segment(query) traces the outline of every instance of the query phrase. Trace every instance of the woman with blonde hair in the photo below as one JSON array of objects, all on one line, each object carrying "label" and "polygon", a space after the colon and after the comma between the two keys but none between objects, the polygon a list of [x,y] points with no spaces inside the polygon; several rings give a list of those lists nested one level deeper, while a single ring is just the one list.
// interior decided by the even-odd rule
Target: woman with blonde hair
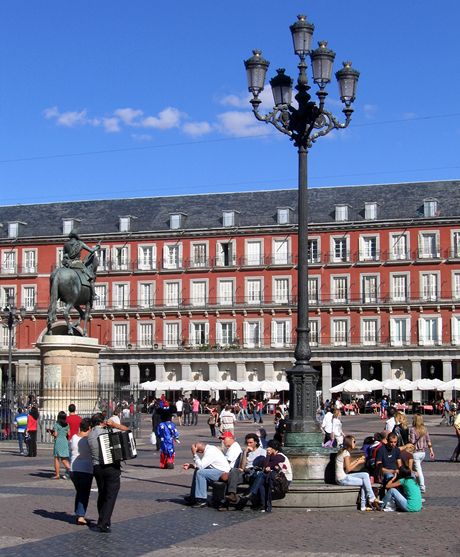
[{"label": "woman with blonde hair", "polygon": [[394,416],[396,424],[393,430],[393,432],[397,435],[398,439],[398,447],[402,448],[402,447],[406,446],[409,442],[409,432],[407,416],[404,413],[397,411]]},{"label": "woman with blonde hair", "polygon": [[340,448],[342,446],[344,438],[343,433],[341,418],[341,413],[340,409],[336,408],[333,412],[332,425],[332,431],[331,438],[333,441],[335,446]]},{"label": "woman with blonde hair", "polygon": [[422,467],[422,463],[425,458],[427,447],[431,459],[434,459],[434,453],[430,437],[423,420],[423,416],[419,414],[415,414],[413,417],[413,424],[409,431],[409,440],[415,447],[415,451],[413,455],[414,461],[414,467],[417,474],[421,492],[425,493],[425,482]]}]

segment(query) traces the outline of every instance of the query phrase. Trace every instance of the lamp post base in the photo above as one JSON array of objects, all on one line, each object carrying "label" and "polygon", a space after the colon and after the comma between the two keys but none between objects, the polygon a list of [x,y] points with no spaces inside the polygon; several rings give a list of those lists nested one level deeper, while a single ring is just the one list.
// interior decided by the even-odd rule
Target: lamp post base
[{"label": "lamp post base", "polygon": [[283,499],[273,501],[272,506],[278,509],[296,509],[294,508],[334,511],[345,511],[356,510],[359,491],[359,487],[353,486],[344,486],[334,485],[293,482],[290,487],[289,491]]}]

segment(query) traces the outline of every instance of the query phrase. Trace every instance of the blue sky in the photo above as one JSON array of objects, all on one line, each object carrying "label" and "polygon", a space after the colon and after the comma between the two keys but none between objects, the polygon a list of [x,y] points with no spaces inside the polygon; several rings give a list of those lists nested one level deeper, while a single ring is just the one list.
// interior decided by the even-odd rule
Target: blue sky
[{"label": "blue sky", "polygon": [[[460,16],[459,0],[447,0],[437,4],[427,0],[372,2],[368,0],[332,1],[224,1],[82,0],[77,2],[5,0],[0,5],[0,204],[11,204],[86,199],[289,188],[297,186],[296,150],[287,137],[256,121],[250,111],[243,60],[257,47],[271,63],[268,78],[281,66],[293,77],[297,76],[297,58],[293,53],[289,27],[302,12],[315,24],[314,42],[325,39],[336,53],[335,71],[348,58],[361,73],[352,126],[318,141],[309,156],[309,184],[314,187],[460,178],[460,117],[458,23]],[[329,86],[328,108],[342,116],[335,79]]]}]

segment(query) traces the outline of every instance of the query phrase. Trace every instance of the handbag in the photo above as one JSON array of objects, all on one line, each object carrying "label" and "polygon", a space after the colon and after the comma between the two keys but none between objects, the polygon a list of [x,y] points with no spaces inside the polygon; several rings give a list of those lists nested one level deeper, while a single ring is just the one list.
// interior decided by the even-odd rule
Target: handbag
[{"label": "handbag", "polygon": [[150,443],[155,446],[157,441],[155,432],[152,431],[150,435]]}]

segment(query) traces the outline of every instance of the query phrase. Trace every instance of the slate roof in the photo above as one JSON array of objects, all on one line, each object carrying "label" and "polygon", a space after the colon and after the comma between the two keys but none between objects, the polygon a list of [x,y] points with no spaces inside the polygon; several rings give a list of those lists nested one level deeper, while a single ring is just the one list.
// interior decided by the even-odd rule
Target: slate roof
[{"label": "slate roof", "polygon": [[[63,202],[24,205],[0,206],[0,239],[7,237],[8,228],[7,222],[26,222],[20,229],[19,237],[52,237],[62,235],[62,219],[80,219],[78,229],[81,234],[110,234],[119,232],[119,216],[134,216],[131,228],[134,232],[158,232],[170,230],[169,217],[171,213],[181,212],[187,215],[185,229],[222,228],[222,211],[229,210],[239,211],[239,226],[276,226],[277,208],[290,207],[294,209],[292,222],[297,222],[297,189],[156,197]],[[440,217],[460,217],[460,180],[410,183],[314,188],[309,189],[309,221],[313,224],[335,222],[335,204],[347,204],[349,208],[349,222],[364,222],[364,207],[366,202],[378,202],[378,220],[410,220],[423,218],[423,201],[428,198],[438,199]]]}]

